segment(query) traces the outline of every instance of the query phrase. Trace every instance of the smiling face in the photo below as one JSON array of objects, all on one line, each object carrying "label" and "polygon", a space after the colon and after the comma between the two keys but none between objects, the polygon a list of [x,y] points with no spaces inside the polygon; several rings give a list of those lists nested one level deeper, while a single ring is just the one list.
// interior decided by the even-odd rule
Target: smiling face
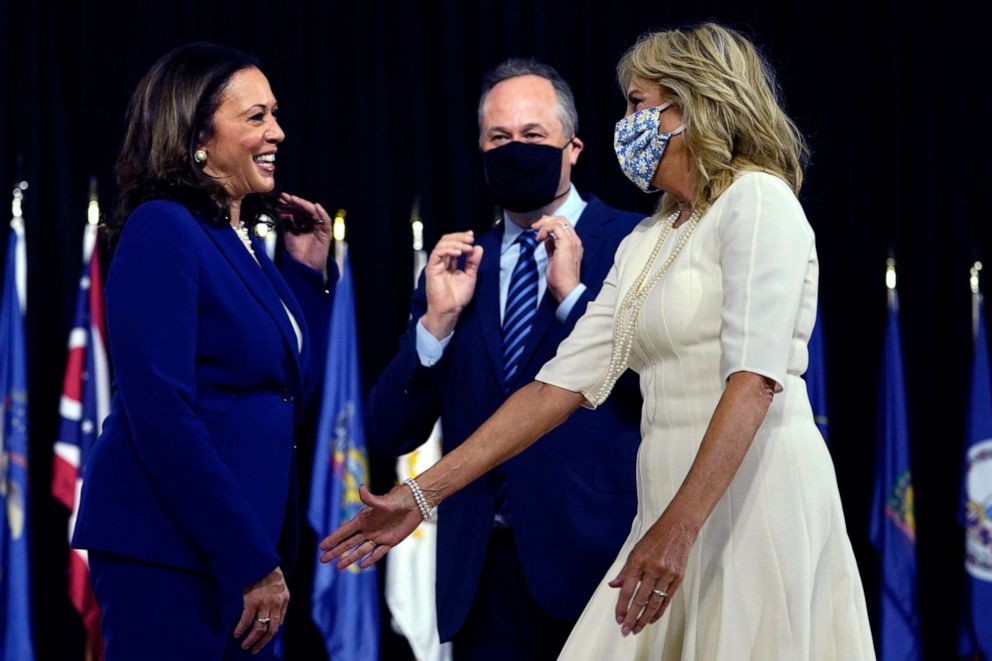
[{"label": "smiling face", "polygon": [[272,191],[275,185],[275,158],[278,144],[284,140],[285,136],[276,119],[277,104],[266,78],[258,68],[251,67],[237,72],[231,78],[221,97],[221,102],[211,121],[213,135],[199,147],[208,152],[204,172],[217,180],[223,186],[231,201],[240,201],[246,194]]},{"label": "smiling face", "polygon": [[[657,188],[670,193],[682,193],[685,186],[686,178],[691,174],[691,166],[684,133],[680,133],[669,141],[651,183]],[[647,108],[654,107],[673,100],[658,84],[634,77],[627,88],[625,117]],[[673,131],[683,124],[682,110],[676,103],[661,111],[659,119],[659,134]]]}]

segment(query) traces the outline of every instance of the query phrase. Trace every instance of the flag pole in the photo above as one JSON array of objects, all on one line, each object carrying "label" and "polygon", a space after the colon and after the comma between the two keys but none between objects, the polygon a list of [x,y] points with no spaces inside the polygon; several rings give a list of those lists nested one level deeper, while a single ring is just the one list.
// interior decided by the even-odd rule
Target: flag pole
[{"label": "flag pole", "polygon": [[969,271],[970,273],[969,281],[972,294],[972,328],[973,338],[977,338],[980,311],[982,298],[980,287],[979,275],[983,267],[981,261],[975,261]]},{"label": "flag pole", "polygon": [[17,254],[15,261],[15,283],[18,295],[21,314],[26,315],[27,298],[26,277],[26,250],[24,238],[25,223],[23,217],[23,205],[24,193],[29,187],[28,182],[22,180],[16,184],[12,194],[11,217],[10,226],[18,237],[16,248]]}]

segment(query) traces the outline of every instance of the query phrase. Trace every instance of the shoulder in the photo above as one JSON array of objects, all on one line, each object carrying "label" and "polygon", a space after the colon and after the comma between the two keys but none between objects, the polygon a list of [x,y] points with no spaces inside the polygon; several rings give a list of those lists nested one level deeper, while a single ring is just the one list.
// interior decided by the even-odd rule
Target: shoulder
[{"label": "shoulder", "polygon": [[714,203],[712,209],[718,217],[717,224],[725,232],[742,225],[750,227],[756,223],[769,224],[782,230],[812,239],[813,233],[800,203],[792,189],[782,178],[766,172],[758,171],[748,171],[741,174]]},{"label": "shoulder", "polygon": [[131,213],[121,232],[120,239],[114,253],[114,261],[120,261],[118,257],[129,255],[138,259],[192,259],[196,251],[190,250],[191,246],[197,245],[204,234],[199,228],[200,222],[183,204],[167,200],[152,200],[141,204]]},{"label": "shoulder", "polygon": [[128,233],[135,234],[142,234],[150,232],[188,232],[198,223],[188,208],[175,201],[161,199],[144,202],[135,209],[128,218],[123,231],[125,237]]},{"label": "shoulder", "polygon": [[763,205],[769,202],[785,205],[802,213],[801,205],[791,187],[780,177],[770,173],[762,171],[751,170],[741,173],[719,198],[714,202],[714,206],[722,202],[744,202]]}]

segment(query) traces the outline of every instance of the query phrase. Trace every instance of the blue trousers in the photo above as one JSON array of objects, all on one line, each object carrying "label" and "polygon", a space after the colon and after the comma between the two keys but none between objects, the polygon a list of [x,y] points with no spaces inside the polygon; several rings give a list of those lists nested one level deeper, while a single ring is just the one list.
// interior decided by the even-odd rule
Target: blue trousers
[{"label": "blue trousers", "polygon": [[233,632],[242,611],[243,604],[241,591],[224,592],[209,576],[114,555],[92,552],[89,556],[90,580],[102,612],[102,633],[104,640],[106,661],[172,661],[179,659],[192,661],[272,659],[274,642],[270,642],[257,656],[240,648],[240,640],[234,640]]},{"label": "blue trousers", "polygon": [[495,529],[491,535],[479,588],[472,608],[463,627],[453,638],[453,656],[457,661],[555,661],[575,623],[556,620],[542,611],[531,595],[525,581],[511,530]]}]

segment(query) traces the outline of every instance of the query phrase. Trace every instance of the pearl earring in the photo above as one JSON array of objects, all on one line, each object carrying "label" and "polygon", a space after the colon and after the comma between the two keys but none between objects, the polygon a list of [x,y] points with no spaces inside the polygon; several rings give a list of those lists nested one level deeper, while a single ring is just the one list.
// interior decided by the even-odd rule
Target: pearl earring
[{"label": "pearl earring", "polygon": [[207,160],[207,152],[201,148],[194,151],[193,158],[196,163],[203,165]]}]

